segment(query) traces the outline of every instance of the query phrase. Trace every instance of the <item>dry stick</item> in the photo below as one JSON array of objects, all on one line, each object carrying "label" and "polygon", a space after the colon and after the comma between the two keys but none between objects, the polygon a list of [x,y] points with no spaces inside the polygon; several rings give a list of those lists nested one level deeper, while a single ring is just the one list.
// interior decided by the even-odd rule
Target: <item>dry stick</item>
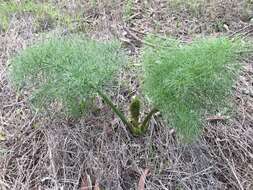
[{"label": "dry stick", "polygon": [[248,29],[252,27],[253,27],[253,25],[249,25],[239,30],[234,32],[235,33],[230,34],[229,37],[232,37],[239,33]]},{"label": "dry stick", "polygon": [[142,14],[139,12],[138,12],[134,14],[133,15],[126,19],[126,21],[129,21],[135,18],[140,15]]},{"label": "dry stick", "polygon": [[224,121],[228,119],[228,117],[222,116],[213,116],[206,118],[206,121],[211,122]]},{"label": "dry stick", "polygon": [[237,175],[235,170],[229,161],[225,156],[220,147],[220,146],[217,145],[221,154],[223,158],[227,163],[233,174],[239,186],[240,190],[244,190],[244,189]]},{"label": "dry stick", "polygon": [[56,189],[58,189],[58,185],[56,179],[57,179],[56,175],[57,177],[57,172],[54,161],[53,157],[53,153],[51,148],[52,148],[51,142],[50,145],[47,141],[47,145],[49,153],[49,163],[51,167],[49,168],[53,174],[53,181],[56,186]]},{"label": "dry stick", "polygon": [[0,179],[0,184],[3,188],[4,185],[7,189],[11,189],[9,185],[4,182]]},{"label": "dry stick", "polygon": [[[127,27],[123,27],[123,28],[127,33],[128,34],[136,40],[140,42],[145,45],[146,45],[155,49],[162,48],[168,48],[168,46],[159,45],[151,43],[147,41],[143,40],[137,36],[137,35],[130,31],[130,30],[135,31],[137,30],[135,30],[130,28],[129,30]],[[130,41],[129,43],[130,39],[128,42],[128,38],[127,40],[121,38],[119,39],[132,45],[133,45]],[[154,35],[154,36],[164,40],[167,38],[158,35]],[[188,42],[184,41],[181,40],[182,43],[186,43]],[[145,34],[145,33],[138,32],[138,33],[146,35]]]},{"label": "dry stick", "polygon": [[154,48],[158,48],[159,46],[156,45],[148,42],[141,39],[136,35],[129,30],[128,28],[124,27],[123,29],[136,40],[144,44]]}]

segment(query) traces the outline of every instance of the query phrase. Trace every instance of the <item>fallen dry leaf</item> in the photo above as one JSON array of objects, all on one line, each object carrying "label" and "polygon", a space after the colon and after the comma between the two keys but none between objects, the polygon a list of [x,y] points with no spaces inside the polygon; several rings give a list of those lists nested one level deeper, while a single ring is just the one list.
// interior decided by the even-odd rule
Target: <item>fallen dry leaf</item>
[{"label": "fallen dry leaf", "polygon": [[145,182],[146,178],[149,174],[149,169],[145,169],[141,176],[139,180],[138,187],[138,189],[136,190],[144,190],[145,186]]},{"label": "fallen dry leaf", "polygon": [[87,174],[86,173],[82,179],[82,181],[81,185],[80,190],[92,190],[92,182],[90,176]]},{"label": "fallen dry leaf", "polygon": [[94,190],[100,190],[99,183],[96,181],[98,180],[96,180],[94,188]]}]

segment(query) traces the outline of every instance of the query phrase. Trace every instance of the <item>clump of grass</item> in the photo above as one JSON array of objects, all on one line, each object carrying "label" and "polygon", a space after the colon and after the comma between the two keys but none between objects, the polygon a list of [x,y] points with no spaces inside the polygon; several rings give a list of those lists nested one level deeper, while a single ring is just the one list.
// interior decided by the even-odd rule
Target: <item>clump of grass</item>
[{"label": "clump of grass", "polygon": [[60,11],[54,7],[49,3],[36,3],[35,1],[31,0],[26,1],[22,1],[18,3],[13,1],[6,1],[0,0],[0,22],[2,26],[2,27],[5,31],[8,28],[11,17],[13,14],[28,13],[32,13],[39,21],[43,18],[48,18],[48,17],[52,20],[57,20],[62,23],[66,24],[70,24],[71,20],[71,18],[67,15],[62,15]]},{"label": "clump of grass", "polygon": [[47,107],[54,102],[60,103],[66,112],[71,116],[78,117],[82,114],[86,107],[89,107],[92,99],[96,95],[97,91],[105,88],[112,83],[110,82],[122,63],[124,62],[124,57],[120,49],[120,45],[117,41],[107,42],[99,42],[79,36],[68,36],[70,37],[59,38],[52,38],[43,42],[38,43],[24,50],[11,60],[10,73],[11,82],[18,88],[24,88],[33,91],[31,100],[35,107]]},{"label": "clump of grass", "polygon": [[128,20],[133,14],[134,1],[132,0],[128,0],[124,3],[123,12],[123,16],[125,20]]},{"label": "clump of grass", "polygon": [[176,128],[181,136],[186,140],[194,139],[201,132],[201,117],[207,112],[214,112],[220,107],[229,105],[232,86],[241,67],[238,63],[239,53],[245,45],[239,40],[231,40],[226,37],[198,39],[189,44],[183,44],[176,40],[170,39],[151,38],[146,39],[151,43],[160,45],[156,48],[150,47],[145,47],[143,54],[144,77],[143,86],[144,91],[156,107],[162,112],[164,117],[170,122],[172,126]]}]

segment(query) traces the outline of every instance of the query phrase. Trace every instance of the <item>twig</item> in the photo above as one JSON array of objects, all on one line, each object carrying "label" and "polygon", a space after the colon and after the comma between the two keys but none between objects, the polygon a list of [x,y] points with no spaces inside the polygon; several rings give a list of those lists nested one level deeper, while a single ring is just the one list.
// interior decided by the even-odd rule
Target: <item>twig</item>
[{"label": "twig", "polygon": [[212,122],[224,121],[228,119],[228,117],[222,116],[212,116],[205,119],[207,120],[205,121]]},{"label": "twig", "polygon": [[219,148],[219,152],[221,153],[221,155],[223,158],[227,163],[235,178],[239,186],[240,190],[244,190],[244,189],[238,177],[234,168],[224,154],[221,149],[219,145],[218,148]]},{"label": "twig", "polygon": [[132,15],[128,18],[127,17],[126,21],[129,21],[142,14],[139,12],[138,12]]},{"label": "twig", "polygon": [[156,45],[148,42],[141,39],[127,28],[128,27],[123,27],[124,30],[131,36],[136,40],[142,43],[143,44],[147,45],[154,48],[158,48],[159,46]]},{"label": "twig", "polygon": [[253,24],[252,26],[251,24],[241,29],[236,31],[228,36],[231,37],[231,38],[237,34],[242,32],[243,31],[244,31],[252,27],[253,27]]}]

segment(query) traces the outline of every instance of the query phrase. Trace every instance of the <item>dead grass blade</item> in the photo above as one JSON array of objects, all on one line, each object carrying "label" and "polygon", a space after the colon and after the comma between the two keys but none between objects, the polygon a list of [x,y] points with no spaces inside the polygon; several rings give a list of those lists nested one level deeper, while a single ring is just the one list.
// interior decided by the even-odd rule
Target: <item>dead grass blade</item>
[{"label": "dead grass blade", "polygon": [[145,188],[145,181],[147,176],[151,174],[149,174],[149,169],[145,169],[142,173],[140,178],[139,181],[137,190],[144,190]]},{"label": "dead grass blade", "polygon": [[82,179],[82,181],[81,185],[80,190],[92,190],[92,182],[90,176],[87,174],[86,173]]}]

